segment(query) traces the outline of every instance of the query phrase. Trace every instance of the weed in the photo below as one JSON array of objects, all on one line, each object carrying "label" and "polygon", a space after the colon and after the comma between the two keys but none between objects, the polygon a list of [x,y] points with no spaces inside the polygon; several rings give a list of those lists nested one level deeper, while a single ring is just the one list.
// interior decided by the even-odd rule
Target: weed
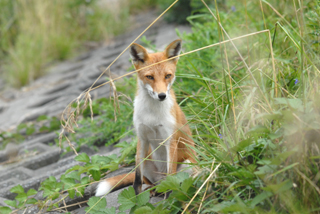
[{"label": "weed", "polygon": [[60,128],[60,122],[58,118],[56,117],[48,117],[44,115],[38,117],[36,121],[32,122],[28,122],[19,124],[15,130],[11,131],[5,131],[0,133],[0,142],[1,144],[0,149],[4,149],[8,143],[20,144],[21,143],[25,140],[29,138],[30,136],[37,135],[54,131],[58,131]]}]

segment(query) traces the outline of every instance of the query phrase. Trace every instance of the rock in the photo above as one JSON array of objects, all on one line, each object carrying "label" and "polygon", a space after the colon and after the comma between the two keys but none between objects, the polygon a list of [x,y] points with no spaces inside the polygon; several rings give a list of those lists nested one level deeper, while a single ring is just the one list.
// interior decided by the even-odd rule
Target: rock
[{"label": "rock", "polygon": [[3,162],[8,160],[13,159],[17,157],[20,150],[20,147],[14,143],[11,143],[11,142],[7,144],[5,150],[0,152],[0,162]]},{"label": "rock", "polygon": [[8,104],[0,99],[0,115],[8,106]]},{"label": "rock", "polygon": [[7,158],[7,159],[11,159],[17,157],[18,154],[20,149],[19,146],[14,143],[8,143],[6,146],[5,150],[5,154]]}]

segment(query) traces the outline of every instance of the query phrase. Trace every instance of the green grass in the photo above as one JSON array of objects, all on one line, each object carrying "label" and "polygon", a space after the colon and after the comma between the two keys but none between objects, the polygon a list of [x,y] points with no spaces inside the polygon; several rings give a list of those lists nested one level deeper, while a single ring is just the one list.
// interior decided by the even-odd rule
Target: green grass
[{"label": "green grass", "polygon": [[[261,1],[264,10],[262,12],[259,1],[229,2],[217,11],[212,3],[211,8],[215,15],[219,14],[223,26],[231,38],[270,28],[272,39],[266,33],[254,35],[234,42],[244,60],[243,61],[231,43],[204,50],[181,58],[179,64],[177,81],[181,104],[189,118],[191,128],[194,132],[194,138],[198,145],[199,162],[198,167],[202,169],[203,173],[199,187],[214,168],[221,163],[215,177],[210,180],[188,208],[203,213],[318,213],[320,201],[319,193],[319,145],[317,141],[319,134],[319,94],[318,45],[319,39],[316,35],[320,28],[314,23],[319,23],[319,4],[312,1],[303,1],[303,12],[299,5],[300,1],[296,1],[296,10],[292,1]],[[221,36],[219,26],[207,9],[203,8],[201,14],[196,14],[188,18],[192,24],[194,33],[182,36],[186,52],[227,39],[226,33]],[[274,60],[270,54],[270,43],[273,39]],[[181,205],[189,202],[180,201]]]},{"label": "green grass", "polygon": [[[178,65],[177,77],[174,86],[178,101],[186,114],[193,133],[193,138],[197,145],[195,149],[198,154],[198,174],[193,179],[182,173],[168,177],[155,188],[160,192],[172,191],[168,199],[159,203],[156,207],[148,203],[148,192],[136,197],[132,188],[122,192],[118,197],[121,212],[132,208],[132,213],[182,213],[185,208],[187,213],[319,213],[320,197],[320,161],[319,141],[320,137],[319,60],[319,41],[320,3],[309,0],[303,1],[262,1],[244,0],[235,2],[225,1],[211,2],[210,7],[213,13],[220,18],[222,25],[231,38],[262,30],[269,29],[271,34],[265,32],[234,41],[237,51],[231,43],[206,49],[180,58]],[[82,167],[75,167],[64,174],[59,183],[49,179],[42,183],[42,188],[47,191],[48,198],[54,199],[67,190],[70,198],[74,196],[75,190],[84,191],[83,186],[101,178],[101,173],[116,169],[121,165],[131,163],[133,159],[135,143],[119,145],[125,150],[121,157],[94,157],[90,158],[83,154],[78,156],[76,160],[87,163]],[[197,4],[193,15],[188,17],[188,21],[193,25],[193,34],[181,35],[185,52],[216,43],[228,39],[227,35],[223,34],[217,22],[205,7],[201,7]],[[115,209],[105,210],[105,200],[93,197],[89,201],[87,211],[103,213],[114,213]],[[126,115],[119,114],[117,119],[126,125]],[[130,153],[130,159],[125,162],[126,153]],[[131,89],[135,80],[131,79],[129,84]],[[18,194],[23,195],[24,191],[20,190]]]},{"label": "green grass", "polygon": [[85,1],[79,0],[71,1],[57,0],[47,1],[31,0],[27,2],[22,0],[15,1],[7,0],[0,1],[0,53],[3,75],[8,82],[17,87],[23,86],[28,84],[37,78],[45,74],[45,71],[51,61],[64,60],[72,56],[77,52],[81,51],[82,44],[86,41],[105,41],[125,31],[130,24],[129,19],[130,14],[135,13],[152,5],[152,2],[144,3],[142,7],[141,1],[136,0],[132,1],[124,0],[112,4],[113,6],[109,4],[97,1]]}]

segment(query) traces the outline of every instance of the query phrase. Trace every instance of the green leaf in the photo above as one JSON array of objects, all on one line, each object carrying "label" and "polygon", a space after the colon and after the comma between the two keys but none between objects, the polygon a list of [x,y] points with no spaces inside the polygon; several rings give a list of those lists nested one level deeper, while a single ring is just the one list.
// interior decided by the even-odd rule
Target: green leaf
[{"label": "green leaf", "polygon": [[77,173],[79,172],[73,171],[70,173],[66,174],[67,179],[68,178],[72,178],[76,180],[80,181],[80,175]]},{"label": "green leaf", "polygon": [[217,204],[211,208],[206,211],[209,213],[208,211],[211,211],[213,213],[220,213],[220,211],[233,205],[235,203],[233,202],[228,201],[224,201],[221,203]]},{"label": "green leaf", "polygon": [[274,98],[274,100],[275,104],[279,104],[288,105],[289,103],[289,102],[288,98]]},{"label": "green leaf", "polygon": [[271,164],[274,165],[279,165],[289,157],[295,153],[297,152],[293,150],[296,150],[294,149],[291,151],[285,152],[278,154],[275,158],[271,159]]},{"label": "green leaf", "polygon": [[188,173],[184,172],[180,172],[175,175],[173,176],[176,178],[177,178],[179,183],[185,180],[186,179],[188,179],[190,177]]},{"label": "green leaf", "polygon": [[24,193],[24,189],[23,188],[20,184],[10,189],[10,192],[20,194],[20,193]]},{"label": "green leaf", "polygon": [[75,189],[70,189],[69,191],[68,189],[69,196],[72,200],[73,199],[75,195]]},{"label": "green leaf", "polygon": [[98,197],[94,196],[90,198],[88,202],[88,204],[90,207],[91,208],[95,210],[104,209],[106,208],[107,204],[106,199],[103,197],[99,198],[101,197]]},{"label": "green leaf", "polygon": [[274,98],[275,104],[280,104],[292,107],[292,108],[302,111],[303,109],[303,103],[301,99],[297,99],[283,98]]},{"label": "green leaf", "polygon": [[17,201],[22,202],[26,201],[27,197],[28,197],[26,193],[21,193],[19,194],[15,197],[15,198]]},{"label": "green leaf", "polygon": [[270,132],[269,129],[264,126],[260,125],[258,125],[248,131],[247,134],[250,135],[255,135],[268,134]]},{"label": "green leaf", "polygon": [[238,169],[240,170],[230,172],[229,175],[232,175],[237,177],[241,179],[248,179],[256,177],[254,174],[247,170],[243,168]]},{"label": "green leaf", "polygon": [[[80,196],[83,197],[85,189],[85,187],[83,186],[81,186],[81,184],[78,184],[74,187],[77,187],[76,190],[77,188],[76,195],[80,197]],[[79,185],[79,187],[77,186]]]},{"label": "green leaf", "polygon": [[263,119],[274,120],[278,120],[282,118],[283,116],[281,112],[273,112],[272,114],[266,113],[258,114],[260,115],[256,116],[256,119],[265,118]]},{"label": "green leaf", "polygon": [[279,193],[287,190],[291,188],[292,186],[292,182],[288,180],[276,185],[270,185],[261,189],[263,189],[267,190],[263,192],[255,197],[251,202],[251,206],[252,208],[266,199],[275,194],[272,193]]},{"label": "green leaf", "polygon": [[130,188],[124,190],[119,194],[118,199],[118,203],[122,205],[119,206],[119,210],[121,211],[124,211],[130,209],[136,205],[136,197],[135,192],[132,186],[128,187]]},{"label": "green leaf", "polygon": [[5,200],[4,202],[8,205],[12,207],[17,208],[17,201],[13,200]]},{"label": "green leaf", "polygon": [[57,182],[56,178],[54,176],[50,176],[48,179],[50,180],[48,181]]},{"label": "green leaf", "polygon": [[45,115],[41,115],[37,118],[37,122],[38,122],[49,119],[49,117]]},{"label": "green leaf", "polygon": [[22,123],[18,125],[17,130],[18,131],[23,130],[21,129],[27,128],[27,124],[23,123]]},{"label": "green leaf", "polygon": [[259,166],[258,171],[254,172],[254,174],[258,175],[262,175],[270,173],[272,173],[277,169],[277,165],[265,165],[260,167]]},{"label": "green leaf", "polygon": [[109,157],[105,156],[97,155],[95,155],[91,157],[92,163],[105,164],[106,164],[110,163],[111,159]]},{"label": "green leaf", "polygon": [[0,206],[0,213],[3,214],[9,214],[13,211],[8,207]]},{"label": "green leaf", "polygon": [[76,183],[74,179],[73,178],[69,178],[63,177],[65,178],[61,178],[61,180],[64,184],[65,185],[65,189],[67,189],[73,187]]},{"label": "green leaf", "polygon": [[41,128],[40,126],[39,132],[46,132],[51,131],[48,129],[50,128],[46,126],[42,126]]},{"label": "green leaf", "polygon": [[141,207],[135,210],[134,213],[135,214],[142,214],[151,213],[152,211],[152,209],[148,206],[145,206]]},{"label": "green leaf", "polygon": [[59,192],[55,192],[51,197],[52,200],[54,200],[58,198],[60,196]]},{"label": "green leaf", "polygon": [[141,193],[137,196],[137,204],[140,206],[142,206],[148,203],[150,198],[150,192],[146,191]]},{"label": "green leaf", "polygon": [[291,107],[302,111],[303,109],[303,103],[301,99],[289,99],[289,104]]},{"label": "green leaf", "polygon": [[29,127],[28,127],[26,131],[26,135],[32,135],[35,131],[34,125],[33,125]]},{"label": "green leaf", "polygon": [[99,181],[101,177],[101,175],[100,170],[91,169],[90,171],[89,169],[89,173],[91,174],[94,179],[94,180]]},{"label": "green leaf", "polygon": [[169,190],[178,190],[179,186],[180,186],[180,182],[179,182],[177,177],[171,176],[167,176],[165,181],[164,179],[160,184],[156,186],[156,191],[162,193],[160,192],[165,192]]},{"label": "green leaf", "polygon": [[273,194],[271,192],[263,191],[262,193],[258,195],[251,201],[250,206],[253,208],[258,204],[265,200],[266,199],[272,196]]},{"label": "green leaf", "polygon": [[81,184],[84,185],[89,183],[90,182],[90,178],[88,177],[83,177],[81,180]]},{"label": "green leaf", "polygon": [[288,180],[283,181],[282,183],[273,185],[269,185],[266,187],[262,187],[263,190],[271,192],[275,194],[279,194],[280,193],[288,190],[292,188],[293,186],[292,181]]},{"label": "green leaf", "polygon": [[294,134],[298,131],[299,131],[299,124],[295,124],[292,123],[288,124],[283,124],[282,127],[284,130],[284,135],[286,136],[290,136]]},{"label": "green leaf", "polygon": [[240,142],[235,146],[230,149],[235,152],[239,152],[243,150],[248,146],[252,144],[252,141],[249,139],[245,139],[247,140],[244,140]]},{"label": "green leaf", "polygon": [[67,174],[72,171],[79,170],[79,168],[82,166],[78,165],[76,165],[66,171],[66,175]]},{"label": "green leaf", "polygon": [[27,196],[29,196],[37,194],[37,191],[34,189],[29,189],[27,193]]},{"label": "green leaf", "polygon": [[264,165],[270,165],[271,164],[271,160],[262,159],[262,160],[257,161],[257,164]]},{"label": "green leaf", "polygon": [[181,185],[181,188],[186,194],[188,190],[192,185],[193,183],[193,181],[192,177],[189,178],[184,180]]},{"label": "green leaf", "polygon": [[52,118],[51,122],[50,123],[50,131],[58,130],[59,129],[61,124],[60,125],[60,120],[59,120],[56,118]]},{"label": "green leaf", "polygon": [[270,139],[272,140],[282,137],[284,133],[283,134],[283,129],[280,129],[276,131],[277,132],[271,133],[269,135]]},{"label": "green leaf", "polygon": [[232,204],[229,206],[222,209],[223,212],[231,213],[235,212],[244,213],[250,213],[247,211],[250,211],[250,208],[246,207],[243,203],[239,202],[235,204]]},{"label": "green leaf", "polygon": [[103,210],[106,214],[116,214],[116,208],[114,207],[110,207],[112,208],[107,208]]},{"label": "green leaf", "polygon": [[85,153],[82,153],[80,154],[76,157],[75,158],[76,161],[88,163],[90,162],[90,160],[89,156]]},{"label": "green leaf", "polygon": [[118,169],[119,167],[119,163],[109,163],[111,164],[107,164],[100,168],[103,169],[108,169],[112,171],[114,171]]},{"label": "green leaf", "polygon": [[38,201],[34,198],[29,198],[31,199],[27,199],[26,204],[36,204]]}]

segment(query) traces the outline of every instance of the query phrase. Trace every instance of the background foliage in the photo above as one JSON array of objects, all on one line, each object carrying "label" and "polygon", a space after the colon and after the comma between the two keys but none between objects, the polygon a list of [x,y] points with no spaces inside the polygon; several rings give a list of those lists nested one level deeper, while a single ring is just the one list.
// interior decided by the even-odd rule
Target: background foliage
[{"label": "background foliage", "polygon": [[[168,176],[162,183],[148,190],[155,189],[159,192],[172,191],[168,199],[162,201],[155,206],[149,203],[149,195],[148,191],[136,197],[132,188],[123,191],[119,196],[120,211],[131,210],[131,213],[184,213],[184,209],[188,213],[319,213],[320,202],[319,141],[320,137],[319,110],[319,44],[320,4],[315,1],[256,1],[244,0],[242,1],[210,1],[209,7],[220,20],[223,27],[231,38],[262,30],[269,29],[271,33],[262,33],[234,41],[236,48],[230,43],[203,50],[180,58],[178,65],[177,79],[174,86],[178,101],[186,114],[193,133],[193,138],[197,145],[195,149],[198,153],[197,176],[191,177],[184,173]],[[60,182],[50,178],[41,184],[42,190],[46,191],[47,200],[52,200],[68,192],[69,197],[74,197],[75,193],[79,195],[85,186],[100,179],[101,175],[109,170],[116,170],[120,166],[133,163],[135,141],[130,144],[126,143],[120,144],[123,149],[121,157],[89,157],[83,153],[76,158],[85,165],[70,169],[62,176]],[[193,33],[187,35],[178,33],[184,42],[183,46],[185,52],[226,40],[227,36],[201,1],[184,1],[192,10],[186,19],[192,26]],[[96,101],[97,114],[107,115],[89,126],[93,132],[103,128],[98,124],[110,122],[112,101]],[[11,190],[17,194],[16,200],[7,204],[20,208],[28,204],[44,202],[28,201],[35,192],[26,192],[18,186]],[[93,197],[89,199],[87,213],[115,213],[115,209],[105,210],[106,200]],[[118,115],[119,126],[131,126],[126,122],[130,115],[122,113]],[[127,99],[123,99],[122,110],[127,112],[133,106],[125,107]],[[131,77],[126,84],[134,87],[135,79]],[[167,16],[173,18],[176,14],[177,10],[173,9]],[[80,134],[92,131],[79,128]],[[91,122],[87,121],[84,113],[83,126]],[[158,3],[161,7],[169,3],[163,1]],[[102,135],[104,139],[111,139],[109,135]],[[58,204],[52,202],[50,210]],[[128,132],[119,130],[122,135]],[[9,209],[2,206],[1,211]],[[128,94],[132,99],[134,95]]]},{"label": "background foliage", "polygon": [[130,25],[130,14],[135,13],[154,4],[150,1],[146,1],[136,0],[131,1],[125,0],[116,1],[78,0],[67,1],[61,0],[44,1],[34,0],[19,0],[15,1],[7,0],[0,0],[0,58],[2,75],[8,82],[17,87],[26,85],[37,78],[45,74],[45,70],[49,65],[58,60],[64,60],[77,53],[85,50],[86,45],[90,48],[90,42],[97,41],[101,42],[106,41],[127,29]]}]

